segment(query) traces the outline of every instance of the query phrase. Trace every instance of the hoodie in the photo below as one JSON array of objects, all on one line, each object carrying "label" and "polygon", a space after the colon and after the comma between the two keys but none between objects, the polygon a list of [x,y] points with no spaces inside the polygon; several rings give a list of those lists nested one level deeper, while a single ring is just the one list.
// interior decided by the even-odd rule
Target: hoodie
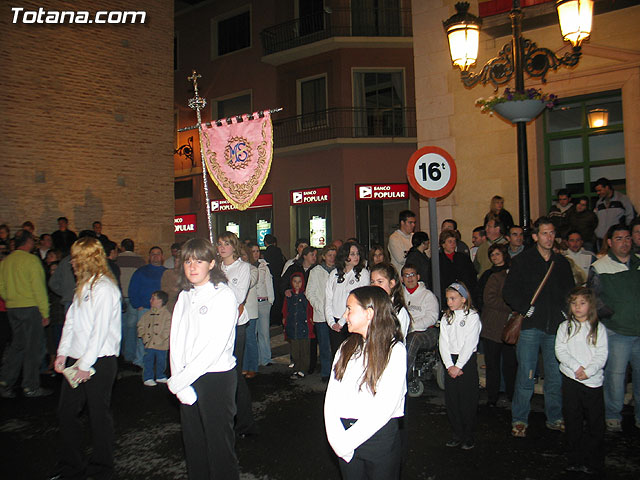
[{"label": "hoodie", "polygon": [[[315,338],[313,327],[313,309],[305,294],[305,280],[303,274],[296,272],[291,277],[291,287],[292,293],[291,297],[285,297],[283,308],[283,321],[285,338],[293,340]],[[300,278],[302,281],[302,285],[299,291],[294,290],[292,282],[294,278]]]}]

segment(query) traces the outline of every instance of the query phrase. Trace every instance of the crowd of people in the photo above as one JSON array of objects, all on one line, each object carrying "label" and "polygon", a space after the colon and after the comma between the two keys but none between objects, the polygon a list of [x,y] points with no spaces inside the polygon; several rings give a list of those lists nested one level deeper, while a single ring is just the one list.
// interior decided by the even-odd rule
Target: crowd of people
[{"label": "crowd of people", "polygon": [[[567,433],[568,470],[596,474],[604,468],[604,431],[620,432],[628,365],[632,368],[634,398],[640,398],[640,312],[633,298],[640,290],[640,222],[631,203],[605,179],[596,181],[597,203],[590,211],[586,197],[573,202],[567,189],[557,192],[558,202],[526,232],[504,208],[504,199],[495,195],[482,225],[473,229],[470,249],[461,238],[455,219],[442,221],[437,260],[429,257],[429,234],[416,230],[416,213],[403,210],[386,246],[370,245],[367,251],[354,237],[316,250],[305,237],[296,240],[296,257],[286,260],[273,235],[265,236],[265,249],[228,231],[219,234],[214,245],[201,238],[173,244],[167,259],[159,246],[151,247],[146,260],[135,252],[134,240],[126,238],[118,245],[103,234],[99,220],[76,236],[63,216],[58,219],[59,231],[34,237],[32,222],[25,222],[13,237],[6,225],[0,225],[0,305],[3,359],[0,374],[0,397],[13,399],[20,374],[23,397],[49,396],[52,391],[40,386],[40,374],[64,374],[59,410],[61,440],[59,479],[87,475],[106,479],[113,471],[113,426],[109,410],[112,386],[119,368],[138,369],[145,388],[164,384],[178,397],[189,478],[239,478],[234,437],[258,434],[251,407],[250,380],[272,362],[270,326],[280,324],[290,347],[290,375],[295,382],[317,371],[327,386],[324,411],[327,438],[338,458],[343,478],[398,478],[406,442],[405,397],[419,349],[437,349],[445,369],[445,399],[452,432],[447,447],[474,449],[479,389],[477,352],[483,352],[488,406],[512,408],[511,435],[527,437],[531,400],[536,382],[543,379],[546,427]],[[93,449],[90,459],[83,458],[81,410],[87,404],[91,422]],[[503,327],[516,314],[523,316],[517,344],[503,341]],[[440,299],[433,294],[432,261],[439,261]],[[640,408],[635,409],[635,426],[640,428]]]}]

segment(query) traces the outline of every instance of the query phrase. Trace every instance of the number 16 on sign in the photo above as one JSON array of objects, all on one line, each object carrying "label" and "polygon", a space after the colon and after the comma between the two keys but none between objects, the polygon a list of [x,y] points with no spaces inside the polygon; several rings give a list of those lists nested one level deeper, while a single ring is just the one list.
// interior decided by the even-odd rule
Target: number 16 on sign
[{"label": "number 16 on sign", "polygon": [[453,190],[457,179],[457,172],[454,160],[449,153],[438,147],[428,146],[419,149],[412,155],[407,166],[407,177],[412,188],[420,195],[429,198],[437,198],[445,196]]}]

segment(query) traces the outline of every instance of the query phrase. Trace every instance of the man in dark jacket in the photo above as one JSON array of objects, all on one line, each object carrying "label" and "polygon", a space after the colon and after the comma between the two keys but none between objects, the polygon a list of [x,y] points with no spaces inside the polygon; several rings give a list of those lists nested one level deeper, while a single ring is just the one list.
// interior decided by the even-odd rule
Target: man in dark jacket
[{"label": "man in dark jacket", "polygon": [[[542,350],[544,366],[544,394],[546,421],[547,429],[564,431],[564,423],[562,413],[561,376],[558,362],[555,355],[555,337],[559,324],[565,319],[562,312],[568,294],[575,285],[570,265],[564,256],[553,252],[555,237],[555,226],[548,217],[541,217],[534,223],[532,235],[536,245],[513,258],[512,265],[504,285],[503,296],[506,303],[515,311],[525,315],[516,351],[518,362],[518,368],[512,405],[512,435],[519,437],[526,436],[531,397],[534,391],[534,380],[539,350]],[[532,297],[553,262],[553,268],[533,307],[531,303]]]},{"label": "man in dark jacket", "polygon": [[282,318],[283,297],[280,292],[280,284],[279,284],[283,269],[286,260],[281,250],[277,245],[277,240],[275,236],[268,234],[264,238],[264,243],[266,246],[263,256],[264,260],[268,263],[268,267],[271,272],[275,296],[275,300],[271,310],[270,321],[271,325],[280,325]]}]

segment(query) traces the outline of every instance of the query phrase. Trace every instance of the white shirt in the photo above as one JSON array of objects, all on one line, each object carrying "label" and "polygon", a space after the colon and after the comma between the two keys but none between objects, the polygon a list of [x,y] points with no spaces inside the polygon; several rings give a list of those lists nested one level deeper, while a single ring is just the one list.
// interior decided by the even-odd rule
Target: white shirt
[{"label": "white shirt", "polygon": [[249,319],[257,319],[259,315],[258,310],[258,304],[257,285],[259,274],[258,268],[251,264],[249,264],[250,268],[250,287],[246,299],[245,308],[247,312]]},{"label": "white shirt", "polygon": [[316,323],[326,322],[325,313],[326,285],[330,274],[326,270],[323,265],[317,265],[310,271],[307,285],[305,290],[305,294],[308,300],[311,304],[313,308],[313,321]]},{"label": "white shirt", "polygon": [[[250,265],[238,258],[232,264],[227,266],[221,261],[221,268],[228,280],[228,285],[236,296],[238,306],[246,302],[251,282],[251,276]],[[238,326],[246,324],[249,320],[249,316],[245,306],[242,314],[238,319]]]},{"label": "white shirt", "polygon": [[339,325],[344,326],[347,320],[343,318],[346,308],[346,301],[351,291],[358,287],[370,285],[370,276],[369,272],[366,268],[361,271],[359,281],[355,275],[355,270],[351,269],[348,273],[344,274],[344,281],[338,284],[338,273],[337,269],[333,270],[328,278],[325,291],[325,316],[328,326],[331,327],[336,323],[334,319],[339,318]]},{"label": "white shirt", "polygon": [[391,262],[399,273],[404,265],[406,254],[412,247],[412,239],[413,233],[407,234],[398,229],[389,236],[388,249],[390,256]]},{"label": "white shirt", "polygon": [[402,307],[397,315],[400,325],[404,341],[403,343],[406,343],[406,337],[409,331],[411,324],[411,317],[409,313],[405,307]]},{"label": "white shirt", "polygon": [[257,285],[256,286],[256,293],[258,298],[267,298],[267,301],[271,304],[273,304],[275,298],[273,286],[273,279],[270,271],[268,267],[268,263],[262,259],[258,259],[258,272],[259,272]]},{"label": "white shirt", "polygon": [[[355,449],[365,442],[391,419],[403,416],[406,387],[406,370],[407,358],[405,346],[398,341],[392,348],[387,366],[376,384],[376,396],[372,394],[366,384],[360,386],[364,369],[364,356],[354,354],[349,361],[341,381],[336,380],[333,367],[325,398],[324,409],[325,425],[328,441],[336,454],[348,462],[352,459]],[[345,430],[340,418],[358,419],[356,423],[347,430]],[[340,355],[339,350],[333,362],[334,367]]]},{"label": "white shirt", "polygon": [[590,266],[596,258],[594,254],[582,248],[577,252],[573,252],[570,248],[563,252],[565,256],[572,259],[577,266],[581,268],[585,275],[588,276]]},{"label": "white shirt", "polygon": [[107,277],[102,276],[91,289],[91,280],[85,284],[80,295],[74,294],[73,301],[67,313],[57,355],[71,357],[79,360],[79,370],[88,371],[95,363],[99,357],[116,356],[120,354],[121,328],[121,294],[116,284]]},{"label": "white shirt", "polygon": [[423,282],[419,282],[417,287],[412,294],[403,286],[405,302],[413,320],[411,331],[424,331],[428,328],[436,324],[439,316],[439,303],[435,295],[425,287]]},{"label": "white shirt", "polygon": [[207,281],[207,284],[180,293],[173,313],[170,338],[170,356],[171,376],[168,381],[169,390],[175,394],[182,403],[192,405],[197,399],[197,394],[191,385],[201,376],[209,372],[225,372],[235,368],[236,362],[233,352],[235,337],[235,329],[238,313],[236,298],[232,290],[222,283],[215,286]]},{"label": "white shirt", "polygon": [[446,369],[454,365],[451,355],[458,355],[455,366],[462,369],[472,355],[477,349],[481,327],[481,323],[478,313],[472,310],[467,314],[462,310],[456,310],[451,325],[443,314],[440,325],[439,348],[442,359]]},{"label": "white shirt", "polygon": [[[587,323],[579,323],[580,329],[575,328],[578,322],[573,322],[573,330],[570,337],[567,330],[568,321],[564,321],[560,325],[557,332],[555,344],[555,352],[560,364],[560,371],[569,378],[580,382],[588,387],[595,388],[603,385],[604,375],[603,371],[608,355],[608,339],[606,329],[602,323],[598,323],[596,346],[586,340],[591,326]],[[588,378],[585,380],[578,380],[575,376],[575,371],[582,366]]]},{"label": "white shirt", "polygon": [[296,255],[296,256],[286,261],[283,267],[283,269],[281,273],[281,277],[284,276],[284,275],[287,270],[293,263],[299,259],[300,255]]}]

